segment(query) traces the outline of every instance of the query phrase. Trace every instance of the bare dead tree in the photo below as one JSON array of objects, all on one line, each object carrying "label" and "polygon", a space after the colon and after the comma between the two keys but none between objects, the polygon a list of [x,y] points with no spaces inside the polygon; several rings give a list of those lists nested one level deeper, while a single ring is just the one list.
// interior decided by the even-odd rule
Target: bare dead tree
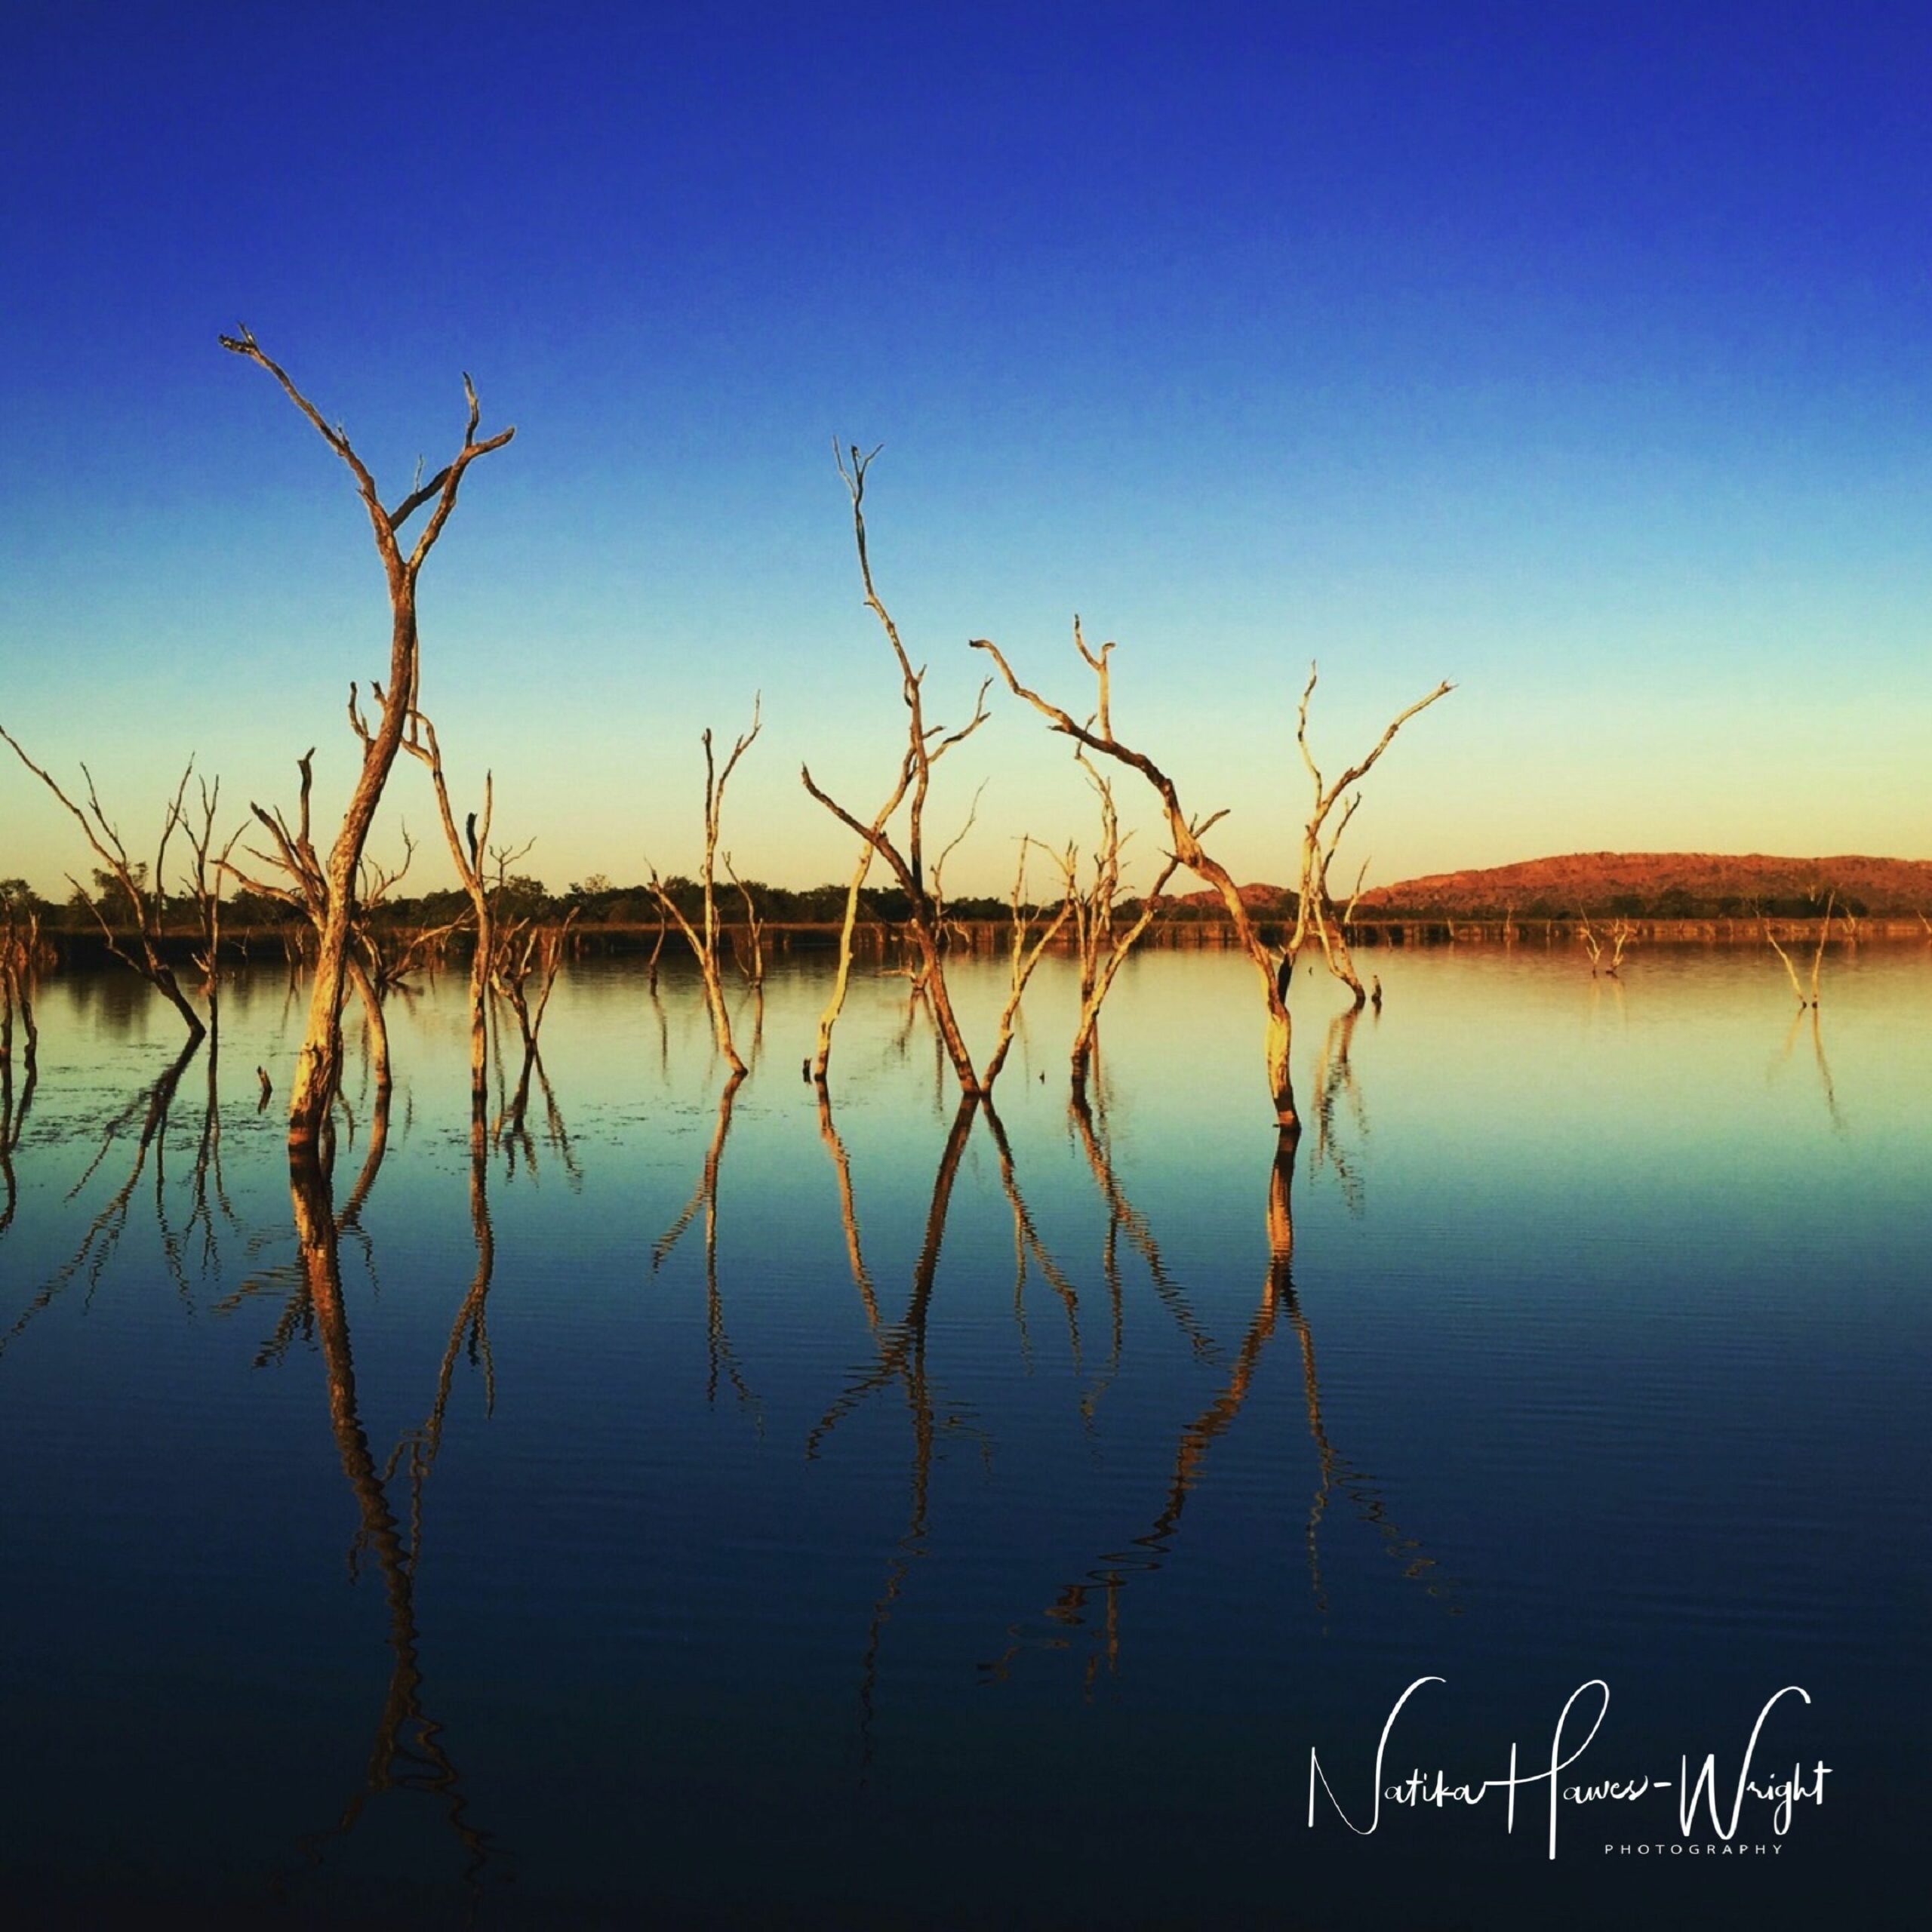
[{"label": "bare dead tree", "polygon": [[[833,1030],[841,1014],[848,987],[854,949],[854,937],[860,894],[875,853],[871,842],[862,841],[846,896],[832,990],[820,1020],[816,1051],[810,1066],[811,1075],[823,1091],[827,1078]],[[902,791],[890,801],[890,809],[895,809],[903,795]]]},{"label": "bare dead tree", "polygon": [[[230,856],[237,840],[232,840],[216,865],[250,891],[288,906],[304,915],[319,952],[331,917],[329,874],[312,841],[311,811],[313,747],[297,760],[300,780],[296,817],[292,824],[281,808],[251,804],[251,815],[268,835],[272,850],[245,847],[246,855],[279,876],[243,872]],[[377,909],[408,872],[415,848],[405,829],[402,835],[406,854],[401,865],[390,869],[363,857],[355,867],[353,902],[348,916],[348,941],[341,963],[346,986],[355,992],[365,1013],[378,1092],[387,1093],[393,1082],[382,993],[387,974],[380,949],[371,935],[368,915]],[[340,1014],[336,1016],[337,1087],[340,1084]],[[297,955],[291,952],[291,989]],[[355,699],[352,688],[350,711],[355,722]]]},{"label": "bare dead tree", "polygon": [[1830,937],[1835,894],[1828,895],[1827,904],[1814,954],[1810,976],[1810,1005],[1815,1009],[1820,1005],[1820,980],[1823,961]]},{"label": "bare dead tree", "polygon": [[[971,736],[986,719],[983,684],[970,721],[951,734],[925,722],[923,701],[924,666],[915,671],[891,614],[878,595],[871,571],[863,504],[867,470],[878,451],[863,455],[854,445],[849,457],[838,454],[838,470],[850,495],[864,602],[879,622],[899,669],[909,736],[895,784],[869,822],[861,820],[817,786],[807,764],[801,768],[806,790],[860,838],[863,849],[848,889],[834,993],[820,1023],[814,1077],[823,1081],[829,1062],[831,1036],[846,992],[858,897],[874,855],[884,862],[907,900],[909,930],[938,1032],[964,1094],[976,1096],[982,1088],[955,1014],[944,975],[943,906],[926,873],[923,823],[934,767],[944,754]],[[903,834],[896,837],[890,827],[903,806],[907,813]]]},{"label": "bare dead tree", "polygon": [[723,990],[718,946],[719,925],[715,895],[715,870],[724,792],[739,761],[758,735],[761,728],[761,701],[756,697],[750,730],[737,739],[720,772],[714,756],[712,734],[708,727],[701,735],[705,764],[704,841],[700,878],[702,893],[701,930],[694,926],[676,904],[653,867],[648,885],[662,910],[675,922],[691,947],[698,965],[717,1048],[736,1076],[742,1076],[749,1070],[735,1046]]},{"label": "bare dead tree", "polygon": [[[1082,725],[1066,711],[1020,683],[995,645],[983,639],[973,641],[973,648],[991,656],[1011,692],[1038,710],[1054,730],[1086,748],[1139,771],[1158,796],[1166,815],[1174,857],[1217,892],[1239,942],[1262,983],[1266,1020],[1264,1041],[1264,1065],[1278,1129],[1291,1137],[1300,1133],[1290,1066],[1291,1024],[1275,958],[1260,937],[1233,878],[1201,844],[1202,835],[1226,814],[1219,811],[1197,820],[1185,812],[1173,780],[1146,755],[1119,740],[1112,732],[1109,714],[1097,714],[1091,724]],[[1094,661],[1082,645],[1082,658]]]},{"label": "bare dead tree", "polygon": [[163,874],[166,852],[174,832],[183,824],[185,793],[194,762],[191,758],[164,817],[149,886],[142,883],[142,869],[131,862],[122,838],[100,804],[91,772],[84,763],[81,768],[86,786],[86,808],[76,804],[48,771],[35,763],[10,733],[0,726],[0,734],[29,771],[38,777],[71,816],[128,902],[133,919],[138,957],[124,949],[108,918],[91,896],[69,874],[69,879],[98,923],[107,949],[159,992],[180,1014],[191,1041],[200,1040],[207,1028],[181,989],[176,976],[159,952],[165,900]]},{"label": "bare dead tree", "polygon": [[1618,978],[1626,950],[1635,937],[1635,928],[1627,918],[1619,918],[1611,928],[1610,935],[1613,947],[1611,960],[1605,971],[1609,977]]},{"label": "bare dead tree", "polygon": [[[472,1119],[481,1120],[487,1112],[488,1008],[489,988],[497,951],[494,903],[486,860],[494,811],[493,774],[485,772],[481,811],[467,814],[460,835],[453,812],[439,744],[433,724],[420,711],[412,712],[401,747],[427,766],[449,854],[469,903],[475,941],[469,976],[470,1097]],[[500,879],[507,874],[508,855],[497,869]]]},{"label": "bare dead tree", "polygon": [[[1337,918],[1328,884],[1328,872],[1342,838],[1360,801],[1359,783],[1390,746],[1403,724],[1454,690],[1447,680],[1396,715],[1365,757],[1326,783],[1308,742],[1308,712],[1318,677],[1313,663],[1297,709],[1297,742],[1313,788],[1311,811],[1303,830],[1300,865],[1297,921],[1287,951],[1290,969],[1312,934],[1319,942],[1331,972],[1349,987],[1353,1008],[1359,1010],[1368,998],[1352,958],[1346,937],[1346,918]],[[1342,809],[1331,832],[1327,826],[1339,804]]]},{"label": "bare dead tree", "polygon": [[[1098,799],[1101,825],[1091,883],[1081,890],[1072,863],[1066,867],[1066,884],[1075,923],[1080,1005],[1071,1054],[1072,1078],[1076,1088],[1084,1085],[1097,1038],[1100,1012],[1123,965],[1165,903],[1164,892],[1180,862],[1171,854],[1132,920],[1122,928],[1118,922],[1117,904],[1121,882],[1121,854],[1125,844],[1111,782],[1077,746],[1074,755]],[[1097,675],[1097,704],[1093,721],[1103,737],[1111,736],[1109,656],[1115,645],[1109,641],[1096,652],[1087,647],[1078,616],[1074,620],[1074,641],[1078,654]]]},{"label": "bare dead tree", "polygon": [[[475,460],[506,445],[515,434],[513,427],[479,440],[480,408],[470,377],[463,376],[467,414],[462,445],[454,458],[390,508],[384,507],[374,478],[340,426],[333,427],[245,328],[236,337],[220,337],[222,347],[266,369],[351,472],[370,523],[392,609],[388,685],[371,686],[380,710],[374,728],[364,734],[363,764],[322,871],[323,906],[309,1011],[291,1094],[289,1137],[291,1149],[315,1146],[342,1071],[342,1006],[350,979],[358,869],[382,793],[417,700],[420,666],[417,594],[420,571],[449,520],[466,469]],[[427,507],[429,516],[407,552],[401,533],[413,516]]]},{"label": "bare dead tree", "polygon": [[218,853],[214,850],[214,826],[218,807],[220,783],[218,777],[211,788],[205,780],[199,780],[199,821],[184,815],[182,829],[192,853],[192,866],[184,881],[195,906],[202,943],[194,959],[202,974],[211,1031],[219,1032],[219,952],[220,943],[221,875],[244,829],[238,826]]},{"label": "bare dead tree", "polygon": [[12,1158],[20,1144],[38,1081],[37,1066],[31,1054],[26,1057],[24,1078],[17,1097],[15,1090],[11,1040],[14,987],[10,972],[0,973],[0,1029],[6,1037],[0,1041],[0,1234],[4,1234],[14,1220],[17,1204],[17,1186]]},{"label": "bare dead tree", "polygon": [[1761,932],[1784,967],[1800,1008],[1817,1008],[1820,1002],[1820,985],[1823,958],[1829,938],[1835,893],[1828,896],[1827,903],[1811,965],[1808,992],[1799,979],[1798,971],[1789,954],[1779,942],[1761,912],[1759,919]]},{"label": "bare dead tree", "polygon": [[469,924],[467,915],[433,928],[420,928],[386,934],[371,925],[365,934],[375,959],[376,984],[385,1001],[392,991],[414,992],[411,982],[419,972],[435,973],[441,968],[448,942]]},{"label": "bare dead tree", "polygon": [[17,1010],[24,1038],[23,1068],[29,1081],[35,1075],[38,1034],[34,1004],[35,981],[42,964],[42,944],[38,911],[30,901],[23,904],[6,903],[0,928],[0,996],[6,1000],[6,1044],[0,1051],[0,1064],[11,1072],[13,1014]]},{"label": "bare dead tree", "polygon": [[1592,926],[1587,914],[1580,914],[1579,937],[1589,960],[1592,978],[1597,977],[1601,968],[1602,949],[1601,943]]},{"label": "bare dead tree", "polygon": [[[38,961],[38,920],[31,903],[20,909],[8,903],[0,922],[0,1232],[4,1232],[15,1216],[18,1195],[11,1157],[19,1146],[38,1081],[38,1038],[31,989]],[[14,1026],[17,1011],[23,1032],[22,1084],[17,1097],[14,1068]]]},{"label": "bare dead tree", "polygon": [[[985,1095],[989,1097],[1010,1051],[1017,1020],[1025,990],[1043,955],[1066,924],[1074,910],[1071,892],[1065,895],[1050,918],[1035,915],[1024,899],[1027,840],[1023,841],[1010,899],[1009,989],[997,1022],[994,1047],[986,1067],[983,1084]],[[1063,857],[1050,853],[1070,879],[1074,869],[1071,851]]]},{"label": "bare dead tree", "polygon": [[761,999],[764,971],[764,943],[765,926],[749,886],[735,872],[729,851],[721,855],[726,873],[743,900],[746,915],[746,940],[744,955],[739,962],[748,985]]},{"label": "bare dead tree", "polygon": [[[1365,856],[1358,868],[1357,877],[1351,891],[1348,902],[1341,915],[1341,923],[1345,928],[1352,924],[1371,858]],[[1513,940],[1513,928],[1506,928],[1506,939]]]},{"label": "bare dead tree", "polygon": [[[548,1004],[580,909],[572,906],[560,924],[540,924],[520,921],[500,936],[491,984],[512,1010],[526,1051],[534,1051]],[[534,1005],[528,989],[534,976],[537,982]]]},{"label": "bare dead tree", "polygon": [[[512,1131],[521,1130],[533,1075],[541,1069],[539,1043],[541,1027],[579,909],[573,906],[560,925],[520,921],[500,937],[490,983],[509,1008],[518,1025],[524,1051],[520,1074],[506,1112]],[[537,983],[534,1004],[528,989],[534,977]]]}]

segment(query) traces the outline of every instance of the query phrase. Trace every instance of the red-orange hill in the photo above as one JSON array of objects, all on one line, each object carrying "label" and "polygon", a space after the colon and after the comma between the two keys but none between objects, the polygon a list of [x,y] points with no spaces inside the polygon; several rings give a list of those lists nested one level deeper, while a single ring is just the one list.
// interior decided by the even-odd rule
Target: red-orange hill
[{"label": "red-orange hill", "polygon": [[[1932,861],[1848,855],[1815,857],[1690,854],[1596,853],[1566,855],[1426,876],[1365,891],[1358,911],[1474,915],[1542,906],[1553,911],[1608,909],[1614,900],[1640,901],[1644,909],[1668,913],[1666,896],[1680,897],[1703,907],[1730,900],[1744,910],[1754,905],[1814,899],[1820,911],[1829,893],[1869,913],[1907,915],[1932,906]],[[1282,888],[1257,884],[1241,888],[1244,903],[1265,913],[1281,903]],[[1214,903],[1211,892],[1186,894],[1188,903]]]}]

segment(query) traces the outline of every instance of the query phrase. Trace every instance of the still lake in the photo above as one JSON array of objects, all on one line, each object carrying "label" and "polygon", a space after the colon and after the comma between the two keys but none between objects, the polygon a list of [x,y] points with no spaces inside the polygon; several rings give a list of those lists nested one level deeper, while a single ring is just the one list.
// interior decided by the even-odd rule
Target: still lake
[{"label": "still lake", "polygon": [[[1069,968],[1049,961],[1000,1086],[998,1128],[961,1121],[931,1031],[900,979],[857,979],[836,1046],[829,1119],[802,1060],[829,976],[820,964],[783,961],[767,987],[753,1074],[720,1115],[723,1084],[694,977],[587,960],[567,968],[521,1131],[472,1162],[460,975],[390,1002],[398,1080],[378,1171],[365,1069],[352,1059],[334,1174],[339,1307],[319,1310],[305,1289],[292,1217],[281,1108],[303,1001],[266,968],[225,989],[217,1087],[205,1050],[183,1072],[164,1124],[143,1146],[149,1086],[179,1045],[173,1014],[127,974],[70,973],[43,983],[38,1079],[11,1158],[0,1236],[0,1912],[8,1924],[1861,1926],[1919,1923],[1928,1738],[1924,1529],[1932,1249],[1932,951],[1836,949],[1816,1029],[1767,953],[1657,948],[1631,960],[1620,985],[1542,947],[1396,950],[1364,955],[1388,992],[1350,1026],[1330,984],[1304,972],[1294,1066],[1306,1124],[1291,1177],[1275,1173],[1252,970],[1235,955],[1149,951],[1123,974],[1088,1118],[1069,1112]],[[1391,1726],[1381,1784],[1479,1789],[1518,1752],[1512,1831],[1500,1783],[1468,1803],[1374,1810],[1377,1739]],[[1761,1712],[1749,1791],[1727,1837],[1707,1805],[1687,1834],[1677,1787],[1712,1753],[1721,1823]],[[962,966],[961,1013],[983,1044],[1004,985],[988,965]],[[1552,1739],[1573,1692],[1550,1858]]]}]

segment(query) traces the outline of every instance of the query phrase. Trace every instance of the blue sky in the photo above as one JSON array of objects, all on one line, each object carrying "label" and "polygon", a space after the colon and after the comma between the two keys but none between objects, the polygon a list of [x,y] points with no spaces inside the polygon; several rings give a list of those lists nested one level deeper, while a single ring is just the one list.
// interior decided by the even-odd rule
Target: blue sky
[{"label": "blue sky", "polygon": [[[516,442],[476,468],[423,584],[423,690],[462,795],[494,767],[500,820],[547,881],[688,869],[696,856],[699,729],[738,730],[761,688],[767,729],[736,780],[725,835],[743,872],[799,884],[844,873],[847,838],[798,788],[798,762],[868,816],[888,784],[902,729],[884,645],[861,608],[832,439],[884,444],[868,499],[877,574],[946,719],[964,716],[977,679],[967,638],[993,636],[1029,681],[1081,707],[1069,617],[1118,640],[1115,720],[1203,808],[1232,807],[1223,849],[1244,876],[1282,878],[1305,797],[1291,728],[1306,662],[1321,661],[1316,740],[1340,764],[1441,676],[1460,688],[1406,734],[1372,786],[1349,845],[1377,879],[1584,848],[1932,854],[1932,290],[1930,17],[1916,7],[819,7],[474,8],[15,5],[0,26],[0,720],[63,773],[85,756],[140,842],[191,750],[232,799],[281,798],[310,744],[325,798],[348,780],[344,688],[384,665],[381,578],[346,475],[267,380],[214,343],[244,320],[399,494],[420,453],[435,465],[459,435],[463,369]],[[955,886],[1002,884],[1021,830],[1063,841],[1091,823],[1077,775],[1028,713],[996,701],[995,721],[943,768],[936,825],[988,786]],[[0,767],[0,867],[51,889],[85,855],[27,774]],[[398,771],[389,822],[432,829],[415,767]]]}]

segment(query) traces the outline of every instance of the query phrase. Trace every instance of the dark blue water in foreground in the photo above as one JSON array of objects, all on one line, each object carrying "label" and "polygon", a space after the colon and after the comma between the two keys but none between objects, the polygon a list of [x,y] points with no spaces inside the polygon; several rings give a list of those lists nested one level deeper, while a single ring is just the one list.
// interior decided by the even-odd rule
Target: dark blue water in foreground
[{"label": "dark blue water in foreground", "polygon": [[[372,1179],[371,1097],[353,1075],[332,1183],[340,1298],[319,1305],[297,1247],[278,1106],[256,1112],[257,1063],[281,1086],[301,1004],[269,972],[230,988],[218,1069],[198,1056],[143,1146],[175,1023],[129,978],[55,978],[42,988],[40,1072],[0,1198],[0,1912],[10,1924],[1017,1924],[1529,1927],[1917,1924],[1926,1772],[1927,1251],[1932,1251],[1932,953],[1872,947],[1829,963],[1821,1026],[1796,1025],[1776,962],[1746,952],[1641,954],[1619,987],[1542,950],[1379,955],[1389,1004],[1350,1027],[1312,978],[1300,995],[1295,1065],[1309,1125],[1291,1174],[1276,1174],[1249,968],[1214,955],[1149,953],[1116,989],[1091,1117],[1066,1106],[1065,973],[1044,968],[992,1122],[958,1120],[931,1035],[895,980],[861,982],[842,1029],[829,1117],[799,1078],[825,986],[803,968],[768,988],[755,1071],[727,1106],[694,983],[589,962],[559,983],[527,1113],[472,1164],[460,983],[393,1004],[398,1084]],[[1425,1678],[1389,1732],[1384,1789],[1524,1780],[1468,1804],[1375,1804],[1377,1742],[1397,1700]],[[1558,1784],[1648,1790],[1558,1804],[1553,1860],[1547,1767],[1565,1701],[1596,1679],[1574,1703]],[[1678,1783],[1710,1753],[1724,1829],[1679,1826]],[[984,968],[961,981],[983,1038],[1001,986]],[[1730,1809],[1753,1724],[1765,1715],[1735,1828]]]}]

